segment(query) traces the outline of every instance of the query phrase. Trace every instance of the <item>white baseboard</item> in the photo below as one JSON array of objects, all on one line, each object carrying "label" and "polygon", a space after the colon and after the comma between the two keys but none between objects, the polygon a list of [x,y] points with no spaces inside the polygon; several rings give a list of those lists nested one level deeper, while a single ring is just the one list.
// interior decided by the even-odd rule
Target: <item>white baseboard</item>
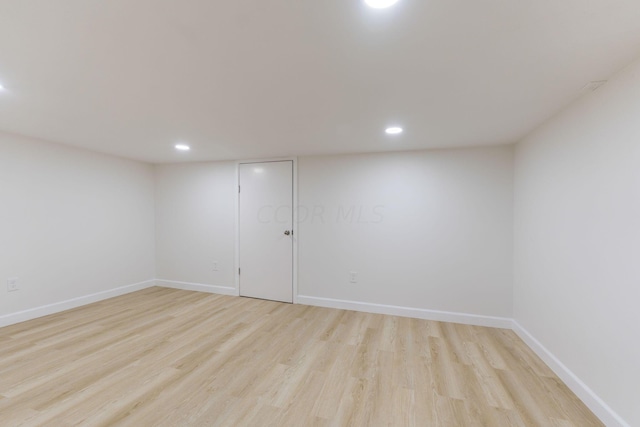
[{"label": "white baseboard", "polygon": [[235,287],[231,287],[215,285],[210,285],[194,283],[156,279],[156,286],[165,287],[184,290],[202,292],[233,296],[238,296],[238,293]]},{"label": "white baseboard", "polygon": [[[545,347],[516,321],[510,318],[488,316],[451,312],[369,303],[299,295],[296,299],[299,304],[398,316],[490,327],[512,329],[558,376],[585,404],[607,427],[631,427],[621,417]],[[173,281],[156,279],[116,288],[14,313],[0,316],[0,327],[6,326],[61,312],[67,310],[151,287],[156,286],[234,296],[238,295],[237,289],[232,287]]]},{"label": "white baseboard", "polygon": [[156,285],[154,280],[147,281],[108,290],[67,300],[51,304],[0,316],[0,327],[6,326],[61,312],[78,307],[118,296],[148,288]]},{"label": "white baseboard", "polygon": [[620,416],[599,397],[569,369],[553,354],[515,320],[513,320],[513,330],[558,376],[585,404],[607,427],[631,427]]},{"label": "white baseboard", "polygon": [[511,329],[513,320],[509,318],[487,316],[425,309],[351,301],[318,297],[302,296],[297,296],[297,303],[307,305],[357,311],[380,314],[384,314],[438,321],[492,327],[498,328]]}]

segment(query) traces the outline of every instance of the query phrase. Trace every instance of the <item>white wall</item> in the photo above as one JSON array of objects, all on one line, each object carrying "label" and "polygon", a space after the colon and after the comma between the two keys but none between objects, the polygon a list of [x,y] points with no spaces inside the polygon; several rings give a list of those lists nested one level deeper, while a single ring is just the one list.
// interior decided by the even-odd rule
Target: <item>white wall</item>
[{"label": "white wall", "polygon": [[[298,163],[300,216],[299,232],[299,295],[493,316],[511,317],[512,296],[513,194],[513,147],[300,158]],[[234,286],[236,168],[233,162],[157,165],[157,251],[158,279],[221,286]],[[348,271],[359,272],[359,284],[348,284]],[[218,261],[220,272],[212,272],[212,261]]]},{"label": "white wall", "polygon": [[[235,223],[236,167],[234,162],[210,162],[167,165],[159,165],[155,166],[156,186],[156,195],[157,277],[161,280],[227,287],[235,287],[234,263],[235,259]],[[218,265],[218,271],[213,271],[215,261]]]},{"label": "white wall", "polygon": [[[512,298],[513,192],[513,147],[488,148],[300,158],[299,163],[299,202],[301,206],[299,234],[299,294],[308,296],[483,315],[511,317]],[[358,284],[349,283],[349,271],[359,272]]]},{"label": "white wall", "polygon": [[517,146],[516,165],[516,248],[515,319],[602,399],[632,425],[640,425],[640,311],[638,307],[640,300],[640,63],[636,63],[593,94],[583,99],[547,124]]},{"label": "white wall", "polygon": [[[154,242],[154,184],[152,167],[136,162],[26,138],[0,133],[0,296],[0,316],[6,315],[153,279],[155,275]],[[7,293],[5,279],[14,276],[20,277],[21,291]]]}]

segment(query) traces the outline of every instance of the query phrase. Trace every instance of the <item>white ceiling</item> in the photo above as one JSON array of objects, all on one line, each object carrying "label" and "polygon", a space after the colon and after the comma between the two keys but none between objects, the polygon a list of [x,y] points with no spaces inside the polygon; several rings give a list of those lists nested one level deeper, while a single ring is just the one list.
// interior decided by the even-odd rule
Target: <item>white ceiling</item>
[{"label": "white ceiling", "polygon": [[[605,79],[640,54],[640,0],[404,0],[387,10],[370,9],[360,0],[0,0],[0,81],[8,89],[0,95],[0,129],[150,162],[232,159],[327,153],[384,151],[513,143],[576,97],[588,81]],[[406,133],[392,138],[384,134],[385,125],[402,124]],[[193,146],[190,153],[177,153],[172,146],[182,140]]]}]

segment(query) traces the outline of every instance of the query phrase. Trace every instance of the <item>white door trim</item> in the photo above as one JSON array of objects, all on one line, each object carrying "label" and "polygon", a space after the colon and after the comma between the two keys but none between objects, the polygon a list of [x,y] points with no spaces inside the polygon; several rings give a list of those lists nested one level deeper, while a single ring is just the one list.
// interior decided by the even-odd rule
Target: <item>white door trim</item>
[{"label": "white door trim", "polygon": [[237,189],[240,184],[240,165],[244,164],[274,162],[292,161],[293,171],[293,273],[293,304],[298,304],[298,241],[300,237],[298,225],[298,169],[297,167],[298,157],[283,157],[281,158],[272,158],[258,159],[240,160],[236,161],[235,184],[236,189],[235,194],[235,263],[234,267],[235,275],[235,295],[240,297],[240,278],[239,274],[240,256],[239,209],[240,198]]}]

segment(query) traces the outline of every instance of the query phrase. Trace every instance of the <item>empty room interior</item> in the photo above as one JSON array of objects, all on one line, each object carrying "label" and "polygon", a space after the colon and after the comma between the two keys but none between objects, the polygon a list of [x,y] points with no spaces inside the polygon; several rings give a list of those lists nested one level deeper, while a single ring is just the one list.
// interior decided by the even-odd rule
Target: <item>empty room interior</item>
[{"label": "empty room interior", "polygon": [[545,427],[640,426],[640,2],[636,0],[507,1],[503,0],[109,0],[0,0],[0,426],[541,426]]}]

